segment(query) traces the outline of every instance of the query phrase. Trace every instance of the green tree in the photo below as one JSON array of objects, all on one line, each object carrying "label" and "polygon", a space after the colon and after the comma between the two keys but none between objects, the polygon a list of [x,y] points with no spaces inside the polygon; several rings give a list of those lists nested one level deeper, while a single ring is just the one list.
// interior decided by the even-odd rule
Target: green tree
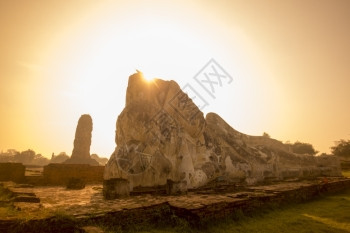
[{"label": "green tree", "polygon": [[311,144],[307,143],[305,143],[297,141],[293,144],[291,144],[292,152],[298,154],[305,154],[314,155],[318,153]]},{"label": "green tree", "polygon": [[340,141],[336,142],[336,145],[332,147],[331,146],[332,154],[339,157],[347,158],[350,158],[350,140],[345,140],[341,139]]}]

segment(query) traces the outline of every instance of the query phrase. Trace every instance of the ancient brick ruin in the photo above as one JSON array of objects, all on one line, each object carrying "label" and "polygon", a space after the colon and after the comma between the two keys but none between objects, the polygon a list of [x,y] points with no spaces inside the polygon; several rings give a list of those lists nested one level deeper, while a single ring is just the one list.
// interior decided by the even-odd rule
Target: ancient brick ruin
[{"label": "ancient brick ruin", "polygon": [[71,179],[78,179],[87,184],[102,184],[103,180],[104,166],[93,166],[86,164],[50,164],[41,168],[42,172],[38,172],[38,173],[34,175],[30,174],[26,174],[26,168],[23,164],[19,163],[0,163],[0,181],[12,181],[21,184],[26,184],[38,186],[66,186]]},{"label": "ancient brick ruin", "polygon": [[103,178],[104,166],[91,166],[87,164],[50,164],[44,167],[43,176],[43,183],[47,185],[66,185],[72,177],[73,178],[80,179],[86,183],[90,184],[93,183],[103,183]]},{"label": "ancient brick ruin", "polygon": [[24,181],[25,173],[25,167],[23,164],[19,163],[0,163],[0,181],[7,181],[22,182]]}]

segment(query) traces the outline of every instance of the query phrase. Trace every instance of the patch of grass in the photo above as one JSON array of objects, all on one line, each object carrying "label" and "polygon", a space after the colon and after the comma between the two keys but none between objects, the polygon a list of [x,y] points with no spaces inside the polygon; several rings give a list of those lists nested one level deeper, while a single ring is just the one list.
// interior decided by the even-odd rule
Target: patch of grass
[{"label": "patch of grass", "polygon": [[343,176],[348,177],[350,178],[350,170],[346,171],[342,171]]},{"label": "patch of grass", "polygon": [[41,218],[34,218],[30,217],[26,219],[18,219],[16,224],[12,226],[9,232],[17,233],[23,232],[30,233],[45,232],[50,233],[65,232],[69,233],[82,232],[82,231],[79,227],[79,223],[74,217],[67,214],[62,210],[58,210],[52,213],[51,217]]},{"label": "patch of grass", "polygon": [[[238,213],[238,218],[236,214],[230,218],[218,221],[212,221],[199,229],[202,232],[214,233],[231,232],[257,232],[261,233],[286,232],[296,232],[300,233],[309,232],[330,232],[341,233],[350,232],[350,190],[349,190],[340,194],[329,196],[325,196],[309,202],[291,205],[279,208],[271,208],[267,211],[257,212],[249,216]],[[162,232],[166,233],[185,232],[198,232],[198,229],[182,228],[178,228],[164,228],[148,229],[140,232],[145,233],[158,233]]]},{"label": "patch of grass", "polygon": [[15,216],[16,214],[16,210],[14,207],[12,202],[10,201],[12,197],[12,193],[1,185],[0,186],[0,218],[2,219],[6,219],[12,216]]}]

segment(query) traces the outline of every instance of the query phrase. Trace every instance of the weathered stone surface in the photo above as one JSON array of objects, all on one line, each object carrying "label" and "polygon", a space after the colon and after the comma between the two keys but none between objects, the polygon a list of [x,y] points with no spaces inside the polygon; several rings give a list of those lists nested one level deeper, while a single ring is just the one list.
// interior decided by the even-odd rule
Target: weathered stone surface
[{"label": "weathered stone surface", "polygon": [[126,197],[129,196],[130,192],[129,182],[125,179],[121,179],[118,178],[114,179],[105,180],[103,184],[103,194],[106,199],[114,199],[122,197]]},{"label": "weathered stone surface", "polygon": [[117,146],[106,165],[104,175],[104,180],[117,179],[124,179],[130,181],[130,192],[135,187],[149,187],[170,184],[168,191],[183,192],[190,188],[198,188],[217,178],[221,177],[231,183],[240,182],[246,184],[253,184],[266,180],[281,180],[291,178],[302,178],[322,176],[341,176],[339,162],[335,157],[317,157],[291,153],[288,146],[279,141],[266,137],[249,136],[236,131],[215,113],[210,113],[204,118],[203,114],[176,82],[154,79],[151,83],[144,80],[141,72],[130,76],[126,96],[126,106],[118,118],[116,126],[116,142]]},{"label": "weathered stone surface", "polygon": [[98,162],[90,157],[90,151],[92,132],[93,126],[92,119],[90,115],[85,114],[80,117],[76,130],[74,142],[74,146],[71,158],[65,161],[64,163],[69,164],[88,164],[98,166],[99,164]]},{"label": "weathered stone surface", "polygon": [[220,170],[224,169],[226,177],[233,179],[238,178],[244,179],[246,183],[251,184],[269,179],[281,180],[291,178],[304,178],[322,176],[341,176],[341,173],[338,159],[333,156],[316,156],[295,154],[289,151],[289,147],[281,142],[267,137],[251,136],[243,134],[235,130],[231,127],[215,113],[208,113],[206,117],[207,126],[204,133],[206,141],[207,148],[210,152],[213,161]]},{"label": "weathered stone surface", "polygon": [[[195,172],[193,160],[197,160],[204,156],[205,150],[203,133],[205,125],[205,119],[197,107],[180,88],[176,82],[156,79],[152,82],[146,82],[140,73],[130,76],[126,98],[126,106],[122,113],[118,116],[116,138],[117,147],[106,166],[105,173],[105,179],[117,178],[121,178],[129,180],[131,189],[137,186],[150,186],[165,185],[168,179],[176,182],[181,181],[186,182],[186,187],[199,182],[191,182],[190,179],[201,179],[202,171]],[[179,114],[179,109],[182,110]]]}]

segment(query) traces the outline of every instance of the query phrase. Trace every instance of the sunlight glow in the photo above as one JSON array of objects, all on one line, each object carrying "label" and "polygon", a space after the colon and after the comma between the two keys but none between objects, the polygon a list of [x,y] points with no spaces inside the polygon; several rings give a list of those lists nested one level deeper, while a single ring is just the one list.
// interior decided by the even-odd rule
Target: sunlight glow
[{"label": "sunlight glow", "polygon": [[[138,71],[142,72],[146,81],[150,82],[156,78],[168,80],[174,80],[181,86],[190,85],[194,87],[196,83],[193,77],[211,58],[215,58],[233,75],[232,68],[238,73],[240,77],[234,77],[236,84],[227,86],[218,93],[215,100],[205,97],[210,103],[207,108],[201,110],[205,113],[210,112],[218,112],[233,125],[237,125],[235,121],[246,122],[241,119],[246,117],[235,114],[235,118],[230,117],[244,95],[249,95],[250,91],[245,91],[241,84],[237,82],[239,78],[244,82],[257,83],[251,78],[259,76],[259,68],[251,64],[247,51],[245,34],[238,30],[231,30],[232,37],[228,42],[231,46],[232,52],[227,51],[227,47],[221,43],[215,43],[214,32],[228,35],[228,31],[218,25],[210,30],[206,27],[198,27],[199,23],[178,20],[176,15],[158,15],[159,9],[150,9],[146,13],[143,8],[135,9],[138,16],[117,14],[112,9],[110,13],[104,12],[91,17],[90,21],[72,28],[66,32],[69,40],[59,45],[56,44],[51,57],[49,66],[57,81],[56,85],[61,85],[62,97],[57,99],[57,106],[67,103],[64,107],[70,114],[70,119],[60,120],[72,122],[70,128],[74,129],[74,125],[81,114],[91,114],[94,126],[91,150],[107,157],[116,145],[113,139],[115,128],[115,122],[124,105],[125,93],[129,76]],[[200,95],[206,96],[201,87],[196,87]],[[260,119],[264,119],[262,113],[256,113],[251,116],[259,115]],[[67,144],[72,147],[73,134]],[[233,108],[225,108],[228,100]],[[204,22],[202,17],[201,25],[211,25]],[[273,112],[266,110],[266,105],[260,104],[265,107],[264,112]],[[68,134],[62,130],[62,136]],[[261,126],[267,127],[263,123],[259,122]],[[245,132],[250,134],[253,129]],[[191,17],[197,18],[190,12]],[[247,96],[242,99],[252,98]],[[71,120],[73,114],[75,120]],[[264,130],[254,129],[262,132]],[[124,20],[119,20],[120,16]],[[182,7],[179,12],[183,11]]]},{"label": "sunlight glow", "polygon": [[154,81],[154,77],[149,77],[151,76],[144,75],[144,73],[141,73],[143,78],[146,82],[150,83]]},{"label": "sunlight glow", "polygon": [[[28,106],[30,114],[18,113],[13,116],[26,115],[34,123],[29,125],[24,123],[19,128],[28,134],[22,149],[26,149],[32,145],[46,145],[37,150],[46,155],[72,150],[76,124],[81,114],[90,114],[93,120],[93,134],[91,152],[107,157],[115,148],[115,123],[125,104],[125,93],[128,83],[128,77],[139,70],[143,72],[145,78],[149,83],[154,78],[176,81],[180,87],[191,87],[209,104],[202,109],[203,113],[216,112],[231,125],[238,130],[248,134],[260,135],[266,130],[274,137],[283,139],[276,133],[283,127],[288,127],[288,116],[283,115],[283,108],[276,107],[285,102],[284,93],[278,82],[269,77],[276,77],[268,71],[254,39],[238,24],[227,25],[218,18],[209,16],[206,12],[212,8],[204,4],[200,10],[197,4],[181,1],[171,4],[161,1],[139,2],[122,4],[118,1],[103,1],[80,15],[73,15],[74,23],[67,19],[63,27],[54,30],[58,32],[49,40],[45,39],[46,46],[40,60],[17,59],[17,64],[21,69],[30,70],[32,77],[14,83],[21,85],[23,96],[31,96],[31,99],[24,99],[21,106]],[[234,78],[232,84],[224,86],[215,93],[215,98],[210,97],[196,81],[194,77],[212,57]],[[44,136],[53,133],[60,139],[60,143]],[[200,106],[203,102],[198,98],[194,102]],[[36,137],[32,137],[26,132],[36,132]],[[32,103],[40,104],[40,108],[34,108]],[[32,130],[31,125],[39,125]],[[15,133],[11,138],[18,138]],[[13,146],[7,144],[4,148]],[[275,120],[270,120],[272,115]]]}]

